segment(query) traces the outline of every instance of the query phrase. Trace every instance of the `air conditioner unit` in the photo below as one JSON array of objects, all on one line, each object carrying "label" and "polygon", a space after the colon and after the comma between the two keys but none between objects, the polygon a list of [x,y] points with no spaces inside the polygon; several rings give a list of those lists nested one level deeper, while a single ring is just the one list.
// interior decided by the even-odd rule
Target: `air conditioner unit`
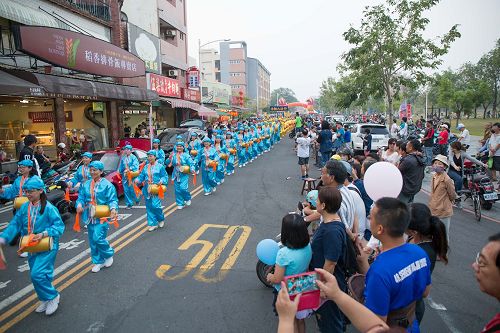
[{"label": "air conditioner unit", "polygon": [[175,37],[176,35],[176,30],[165,30],[165,37]]},{"label": "air conditioner unit", "polygon": [[179,71],[177,70],[169,70],[168,72],[168,76],[172,77],[176,77],[179,76]]}]

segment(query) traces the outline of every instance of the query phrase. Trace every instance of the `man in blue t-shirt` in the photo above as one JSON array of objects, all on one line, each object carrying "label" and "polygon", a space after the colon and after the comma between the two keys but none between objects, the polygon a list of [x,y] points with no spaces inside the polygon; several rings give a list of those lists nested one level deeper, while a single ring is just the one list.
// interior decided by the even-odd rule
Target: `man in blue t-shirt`
[{"label": "man in blue t-shirt", "polygon": [[[366,306],[385,321],[390,326],[407,328],[408,332],[414,333],[419,332],[418,322],[415,318],[415,302],[423,297],[427,297],[430,291],[431,283],[430,261],[424,250],[416,244],[406,244],[403,236],[409,224],[409,212],[406,204],[394,198],[382,198],[376,201],[371,213],[370,225],[373,236],[381,242],[383,251],[378,256],[374,263],[368,268],[367,262],[363,265],[362,271],[367,271],[365,289],[364,293]],[[395,309],[404,314],[396,321],[394,317]]]}]

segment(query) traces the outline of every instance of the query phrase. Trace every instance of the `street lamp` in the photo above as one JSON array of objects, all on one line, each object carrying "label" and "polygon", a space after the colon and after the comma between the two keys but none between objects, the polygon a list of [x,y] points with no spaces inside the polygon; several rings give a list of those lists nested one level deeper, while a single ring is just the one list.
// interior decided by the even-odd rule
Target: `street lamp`
[{"label": "street lamp", "polygon": [[227,42],[231,40],[229,39],[221,39],[215,40],[202,44],[200,39],[198,40],[199,52],[199,64],[200,78],[199,82],[200,92],[200,98],[201,106],[203,106],[202,84],[203,80],[203,73],[201,59],[201,51],[202,47],[206,46],[212,43],[219,42]]}]

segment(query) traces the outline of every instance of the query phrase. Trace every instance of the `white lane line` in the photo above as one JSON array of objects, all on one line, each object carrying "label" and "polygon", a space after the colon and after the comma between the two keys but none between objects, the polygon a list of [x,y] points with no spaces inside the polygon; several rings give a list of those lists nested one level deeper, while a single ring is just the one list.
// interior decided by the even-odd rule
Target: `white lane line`
[{"label": "white lane line", "polygon": [[[444,323],[447,327],[450,332],[457,333],[462,333],[462,331],[458,329],[455,325],[453,320],[446,310],[446,308],[441,304],[434,302],[431,297],[427,297],[426,299],[429,305],[430,306],[435,309],[441,311],[436,311],[437,315],[442,319]],[[433,306],[445,308],[444,309],[438,308],[436,308]]]},{"label": "white lane line", "polygon": [[[136,206],[135,204],[132,208],[133,209],[137,208],[140,209],[144,209],[147,207],[143,205]],[[119,208],[121,209],[125,209],[128,207],[125,205],[120,205]]]},{"label": "white lane line", "polygon": [[[0,302],[0,311],[9,306],[23,297],[35,289],[31,283],[29,285],[23,288]],[[56,268],[54,271],[54,277],[62,273],[78,262],[82,259],[86,257],[91,253],[89,248],[77,255]],[[122,227],[106,238],[110,241],[116,238],[137,224],[145,219],[145,215],[142,216],[137,218],[137,219]]]},{"label": "white lane line", "polygon": [[436,310],[440,310],[445,311],[447,310],[445,306],[442,304],[434,302],[432,298],[430,297],[427,298],[427,299],[430,306],[431,307]]}]

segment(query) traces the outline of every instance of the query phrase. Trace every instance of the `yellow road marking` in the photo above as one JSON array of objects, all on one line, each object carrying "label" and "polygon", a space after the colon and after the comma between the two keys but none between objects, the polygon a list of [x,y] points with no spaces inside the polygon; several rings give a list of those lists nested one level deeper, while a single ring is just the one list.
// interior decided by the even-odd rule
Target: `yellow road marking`
[{"label": "yellow road marking", "polygon": [[[156,276],[161,279],[173,281],[185,277],[192,269],[197,268],[213,247],[213,243],[209,241],[200,239],[199,238],[208,228],[228,229],[222,238],[210,254],[203,265],[201,265],[194,278],[201,282],[216,282],[221,281],[225,277],[236,261],[250,234],[251,228],[247,226],[234,226],[214,224],[204,224],[193,233],[184,243],[179,246],[178,250],[186,250],[195,245],[202,245],[202,247],[194,257],[189,262],[182,271],[175,275],[166,275],[172,266],[168,264],[161,265],[156,271]],[[205,274],[212,269],[216,262],[227,245],[240,228],[242,233],[228,257],[224,262],[220,270],[214,278],[206,278]]]},{"label": "yellow road marking", "polygon": [[[111,245],[115,250],[117,252],[133,240],[134,240],[147,231],[147,228],[143,228],[148,224],[144,222],[139,225],[118,239],[114,241]],[[5,320],[31,302],[37,299],[36,293],[32,293],[31,295],[4,313],[0,317],[0,322]],[[2,333],[23,319],[37,308],[37,302],[34,305],[28,308],[18,315],[12,320],[0,327],[0,333]],[[88,258],[56,279],[53,283],[55,286],[69,276],[76,272],[84,266],[90,264],[91,260],[92,259]],[[80,272],[57,289],[60,292],[79,279],[89,271],[90,271],[91,267],[86,267]],[[166,217],[176,211],[176,203],[174,202],[163,210]],[[202,192],[203,190],[201,185],[191,192],[193,198]],[[129,238],[124,243],[117,246],[118,243],[126,238]],[[138,231],[140,230],[136,235],[130,236]]]}]

